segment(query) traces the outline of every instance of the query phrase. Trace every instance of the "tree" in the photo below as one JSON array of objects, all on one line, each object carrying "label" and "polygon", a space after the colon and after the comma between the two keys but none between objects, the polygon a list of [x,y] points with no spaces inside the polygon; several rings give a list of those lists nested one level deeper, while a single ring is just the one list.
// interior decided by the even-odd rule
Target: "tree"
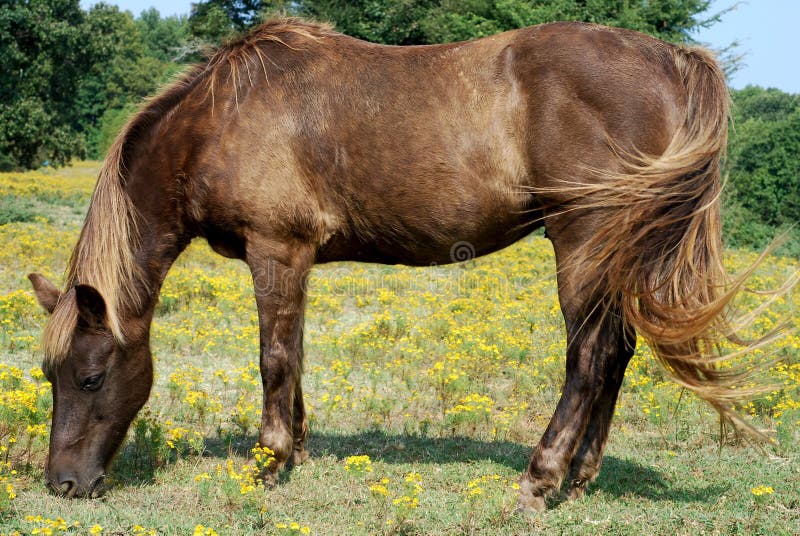
[{"label": "tree", "polygon": [[733,109],[735,122],[739,123],[747,120],[759,118],[766,121],[775,121],[783,119],[800,108],[800,95],[783,92],[775,88],[766,89],[756,86],[747,86],[746,88],[733,92],[734,105]]},{"label": "tree", "polygon": [[168,41],[161,46],[150,36],[154,54],[147,54],[148,46],[140,29],[154,23],[152,18],[142,23],[137,23],[129,12],[121,12],[118,7],[100,3],[93,6],[87,14],[83,29],[86,36],[88,66],[76,90],[76,107],[78,114],[75,120],[78,131],[88,134],[88,153],[93,157],[101,157],[104,149],[98,142],[101,117],[110,109],[120,110],[152,93],[174,69],[171,63],[160,58],[167,54],[168,47],[175,46],[174,36],[168,35]]},{"label": "tree", "polygon": [[74,95],[87,61],[82,32],[84,17],[77,0],[10,0],[0,4],[0,111],[0,159],[5,167],[36,167],[46,159],[60,165],[83,153],[83,144],[74,122],[75,112]]},{"label": "tree", "polygon": [[719,20],[719,15],[700,18],[710,5],[710,0],[552,0],[548,1],[488,0],[362,0],[353,1],[332,0],[308,0],[297,3],[301,12],[320,19],[334,22],[339,30],[354,36],[373,41],[390,44],[426,44],[470,39],[525,26],[559,20],[594,22],[638,30],[672,42],[692,42],[692,32],[698,28],[708,26]]},{"label": "tree", "polygon": [[87,12],[80,10],[79,0],[8,0],[0,4],[0,156],[0,167],[5,169],[37,167],[46,161],[59,165],[86,154],[87,142],[90,156],[99,157],[97,142],[100,118],[110,109],[122,110],[154,91],[176,67],[169,59],[170,50],[178,47],[185,33],[185,22],[177,18],[161,19],[157,12],[146,12],[141,21],[135,21],[130,13],[122,12],[116,7],[100,3]]},{"label": "tree", "polygon": [[332,22],[339,31],[352,36],[378,43],[402,45],[418,44],[430,42],[430,38],[422,27],[423,22],[431,15],[432,11],[440,2],[421,0],[400,0],[393,2],[385,0],[361,0],[349,1],[327,0],[309,0],[300,3],[300,10],[302,14],[321,20]]},{"label": "tree", "polygon": [[171,16],[162,18],[154,7],[140,13],[140,17],[134,21],[140,34],[144,47],[144,54],[165,63],[180,60],[181,50],[188,36],[187,16]]},{"label": "tree", "polygon": [[800,96],[784,93],[774,89],[765,90],[753,86],[739,92],[734,92],[735,106],[734,129],[729,147],[730,181],[734,188],[735,200],[766,224],[774,226],[800,223]]},{"label": "tree", "polygon": [[212,44],[219,44],[233,34],[242,32],[262,21],[265,15],[280,12],[287,14],[297,14],[300,2],[288,0],[202,0],[196,3],[192,4],[191,13],[188,20],[188,29],[190,34],[204,42]]},{"label": "tree", "polygon": [[[728,150],[729,179],[726,199],[725,228],[728,243],[732,246],[762,248],[774,237],[776,227],[797,225],[800,220],[800,95],[786,93],[778,90],[749,86],[742,90],[733,92],[733,123]],[[800,256],[800,229],[790,229],[789,242],[783,251]]]}]

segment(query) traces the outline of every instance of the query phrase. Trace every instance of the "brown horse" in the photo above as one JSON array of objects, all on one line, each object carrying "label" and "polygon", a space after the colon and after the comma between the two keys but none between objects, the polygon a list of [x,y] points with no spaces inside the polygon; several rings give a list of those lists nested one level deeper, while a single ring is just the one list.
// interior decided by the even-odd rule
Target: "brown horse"
[{"label": "brown horse", "polygon": [[619,388],[638,333],[647,339],[674,378],[729,415],[737,374],[718,374],[709,358],[715,341],[728,333],[723,313],[735,290],[721,264],[719,217],[719,160],[726,144],[728,94],[722,73],[708,52],[675,46],[632,31],[575,23],[541,25],[464,43],[414,47],[377,46],[339,34],[324,26],[293,20],[271,21],[224,47],[154,98],[126,125],[106,157],[79,240],[70,261],[64,293],[36,273],[30,276],[39,301],[52,315],[44,331],[45,370],[55,395],[46,481],[53,490],[71,497],[101,493],[104,471],[150,391],[153,373],[148,333],[162,282],[174,260],[194,237],[203,236],[217,253],[245,261],[253,274],[259,316],[263,409],[259,441],[276,452],[267,481],[288,464],[304,461],[307,427],[301,385],[305,276],[314,263],[346,260],[417,265],[451,262],[451,246],[467,241],[478,255],[496,251],[544,225],[556,253],[560,302],[569,336],[563,394],[521,480],[520,505],[538,510],[567,477],[574,498],[597,476]]}]

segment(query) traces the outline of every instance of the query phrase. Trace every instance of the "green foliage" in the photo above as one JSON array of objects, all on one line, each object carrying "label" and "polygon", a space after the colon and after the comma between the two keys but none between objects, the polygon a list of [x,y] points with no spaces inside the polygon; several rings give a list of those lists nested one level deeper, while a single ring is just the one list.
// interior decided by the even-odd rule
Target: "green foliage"
[{"label": "green foliage", "polygon": [[374,42],[399,45],[428,44],[470,39],[535,24],[563,20],[594,22],[640,30],[673,42],[692,42],[691,32],[719,21],[718,14],[705,19],[699,17],[710,5],[710,0],[676,0],[653,2],[642,0],[559,0],[537,1],[501,0],[307,0],[296,1],[276,0],[205,0],[193,5],[188,27],[192,35],[207,42],[218,43],[233,33],[243,31],[260,21],[266,14],[277,13],[307,16],[332,22],[344,33]]},{"label": "green foliage", "polygon": [[206,42],[215,43],[220,43],[237,30],[226,13],[224,7],[216,2],[203,2],[193,5],[192,13],[188,21],[189,31],[192,35]]},{"label": "green foliage", "polygon": [[314,0],[301,3],[303,13],[322,20],[333,22],[338,30],[349,35],[374,42],[403,45],[431,42],[421,26],[425,18],[429,16],[436,3],[428,1],[404,0],[394,2],[383,0],[359,0],[351,2],[343,2],[335,0]]},{"label": "green foliage", "polygon": [[[175,22],[153,17],[153,13],[144,12],[146,17],[140,24],[135,21],[129,12],[122,12],[115,6],[97,4],[87,13],[86,28],[88,46],[93,52],[92,62],[77,89],[76,99],[80,115],[78,121],[82,131],[89,133],[89,156],[96,158],[102,157],[102,150],[97,144],[98,135],[96,131],[104,114],[111,109],[123,109],[130,103],[138,103],[144,97],[152,93],[164,81],[171,69],[171,63],[160,58],[166,55],[169,48],[178,46],[179,34],[175,34],[170,28]],[[167,40],[160,49],[155,45],[154,36],[165,33]],[[148,48],[157,47],[152,56],[147,53]],[[142,27],[147,31],[143,36]]]},{"label": "green foliage", "polygon": [[[730,190],[727,201],[726,228],[728,240],[731,245],[761,248],[776,234],[775,228],[797,225],[800,220],[800,95],[787,94],[776,89],[765,89],[751,86],[733,93],[734,103],[734,125],[729,146]],[[800,253],[800,233],[795,229],[789,231],[789,251]]]},{"label": "green foliage", "polygon": [[17,222],[33,222],[39,214],[36,211],[32,200],[11,195],[2,195],[0,198],[0,226],[10,223]]},{"label": "green foliage", "polygon": [[17,167],[15,160],[8,155],[4,153],[0,152],[0,172],[14,171]]},{"label": "green foliage", "polygon": [[108,109],[122,109],[152,92],[176,69],[171,60],[177,54],[186,35],[185,19],[174,17],[162,19],[154,9],[144,13],[139,21],[135,21],[130,13],[120,11],[117,7],[99,3],[86,12],[81,9],[78,0],[13,0],[0,4],[0,64],[3,71],[0,77],[0,169],[34,168],[47,161],[55,165],[63,165],[73,158],[86,156],[87,142],[89,156],[100,157],[96,142],[99,121]]},{"label": "green foliage", "polygon": [[130,104],[120,108],[110,108],[105,111],[100,119],[99,123],[93,134],[93,147],[95,152],[99,155],[104,155],[129,117],[133,114],[136,109],[136,105]]},{"label": "green foliage", "polygon": [[53,110],[56,104],[52,101],[46,101],[33,95],[26,98],[13,98],[9,102],[0,103],[0,149],[5,155],[6,169],[25,168],[33,168],[48,160],[57,165],[64,165],[74,156],[84,156],[82,140],[71,126],[59,120],[57,111]]},{"label": "green foliage", "polygon": [[745,120],[758,118],[769,121],[774,121],[782,119],[800,108],[800,95],[787,93],[774,88],[765,89],[757,86],[747,86],[746,88],[733,92],[733,99],[735,104],[733,108],[734,117],[737,124]]},{"label": "green foliage", "polygon": [[191,13],[188,20],[188,32],[196,38],[206,43],[219,44],[235,33],[242,32],[262,21],[265,15],[273,13],[297,14],[300,6],[304,2],[295,2],[287,0],[202,0],[192,4]]},{"label": "green foliage", "polygon": [[713,24],[718,20],[718,15],[705,19],[698,18],[709,6],[709,0],[674,0],[666,2],[619,0],[552,0],[548,2],[508,0],[358,0],[353,2],[337,0],[308,0],[297,3],[300,12],[320,19],[334,22],[339,30],[351,35],[376,42],[401,45],[438,43],[470,39],[525,26],[559,20],[570,20],[600,23],[642,31],[672,42],[692,42],[691,31]]},{"label": "green foliage", "polygon": [[46,159],[58,164],[66,163],[72,156],[82,156],[82,147],[72,120],[75,114],[74,91],[86,63],[86,54],[81,29],[84,19],[78,0],[11,0],[0,4],[0,122],[0,152],[8,162],[7,167],[35,167]]},{"label": "green foliage", "polygon": [[143,43],[145,55],[165,63],[180,60],[183,55],[183,50],[188,35],[187,16],[170,16],[162,19],[157,9],[151,7],[150,9],[143,11],[135,22]]}]

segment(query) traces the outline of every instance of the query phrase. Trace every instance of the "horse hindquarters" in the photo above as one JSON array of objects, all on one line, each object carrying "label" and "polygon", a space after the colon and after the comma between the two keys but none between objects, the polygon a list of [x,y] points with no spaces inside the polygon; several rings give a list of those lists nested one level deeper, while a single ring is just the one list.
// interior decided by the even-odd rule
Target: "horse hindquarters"
[{"label": "horse hindquarters", "polygon": [[[729,401],[737,395],[730,387],[742,376],[720,375],[701,359],[727,331],[724,312],[734,292],[722,290],[728,281],[722,264],[719,225],[719,158],[725,146],[727,127],[727,92],[721,72],[707,52],[665,47],[652,63],[621,62],[596,75],[596,86],[617,87],[615,92],[592,90],[592,78],[586,78],[575,104],[556,111],[532,109],[531,124],[536,125],[540,145],[531,149],[532,159],[546,169],[536,190],[547,211],[546,226],[555,248],[559,274],[559,294],[568,332],[567,375],[562,398],[524,476],[520,501],[524,507],[543,508],[546,495],[557,489],[569,468],[573,478],[572,497],[581,495],[587,483],[596,476],[618,389],[638,332],[648,343],[673,377],[711,403],[722,414],[733,417]],[[545,95],[569,95],[572,89],[561,85],[563,71],[536,89]],[[580,79],[592,70],[574,60],[569,74]],[[632,88],[624,84],[635,64],[642,83]],[[666,89],[659,98],[654,97],[658,84]],[[625,48],[619,48],[617,56],[625,59]],[[614,46],[610,31],[607,46]]]}]

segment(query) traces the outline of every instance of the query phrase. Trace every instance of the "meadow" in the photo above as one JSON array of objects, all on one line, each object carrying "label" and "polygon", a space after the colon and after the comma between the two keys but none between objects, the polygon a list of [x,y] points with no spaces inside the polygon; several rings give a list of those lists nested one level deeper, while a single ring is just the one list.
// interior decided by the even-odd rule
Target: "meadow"
[{"label": "meadow", "polygon": [[[547,512],[534,516],[515,513],[516,483],[557,402],[564,373],[565,334],[556,295],[552,248],[539,234],[495,254],[454,265],[420,268],[344,263],[316,267],[311,275],[306,323],[304,389],[310,418],[309,461],[282,476],[278,486],[266,490],[253,477],[270,453],[255,449],[262,391],[257,363],[257,322],[250,277],[244,265],[215,255],[199,240],[181,256],[165,281],[151,334],[157,380],[149,402],[137,418],[109,474],[113,486],[102,499],[73,501],[48,495],[43,480],[51,403],[50,387],[41,373],[38,340],[46,317],[33,297],[25,274],[36,270],[58,282],[77,237],[100,164],[86,161],[64,169],[0,175],[0,534],[428,534],[800,534],[800,336],[795,332],[744,358],[754,363],[778,359],[765,373],[774,389],[739,408],[775,441],[757,445],[721,427],[714,411],[670,381],[645,344],[640,342],[626,375],[601,474],[583,500],[569,503],[556,496]],[[799,268],[797,259],[771,256],[752,277],[738,305],[750,311],[767,298],[756,291],[777,287]],[[799,324],[800,294],[797,289],[771,304],[748,331],[755,336],[784,321]],[[731,250],[726,261],[733,272],[750,265],[757,254]]]}]

